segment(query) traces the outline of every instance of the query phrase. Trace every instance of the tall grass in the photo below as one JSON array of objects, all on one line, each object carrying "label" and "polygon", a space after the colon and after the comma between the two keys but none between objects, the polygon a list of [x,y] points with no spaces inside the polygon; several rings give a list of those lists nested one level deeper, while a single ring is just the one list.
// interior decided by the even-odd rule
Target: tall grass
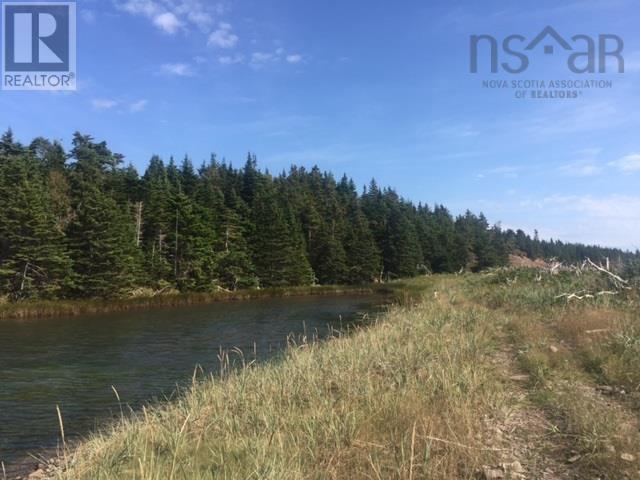
[{"label": "tall grass", "polygon": [[241,290],[233,292],[220,291],[216,292],[171,294],[130,298],[71,300],[31,300],[0,303],[0,320],[87,315],[100,313],[121,312],[166,307],[180,307],[224,301],[233,301],[257,298],[268,298],[315,295],[354,294],[385,294],[392,295],[402,290],[403,282],[397,282],[389,285],[339,286],[320,286],[255,289]]},{"label": "tall grass", "polygon": [[[409,479],[474,479],[478,469],[497,455],[481,443],[482,416],[501,408],[506,394],[494,377],[487,354],[493,347],[494,325],[483,308],[458,308],[450,301],[457,287],[451,279],[441,279],[434,284],[424,280],[419,289],[427,292],[421,301],[412,296],[411,305],[393,307],[373,325],[354,334],[319,344],[294,344],[281,360],[263,365],[247,365],[239,370],[223,370],[221,378],[209,378],[200,382],[174,404],[146,409],[103,433],[95,435],[70,454],[69,467],[59,475],[63,479],[278,479],[336,478]],[[448,294],[434,295],[435,288]]]}]

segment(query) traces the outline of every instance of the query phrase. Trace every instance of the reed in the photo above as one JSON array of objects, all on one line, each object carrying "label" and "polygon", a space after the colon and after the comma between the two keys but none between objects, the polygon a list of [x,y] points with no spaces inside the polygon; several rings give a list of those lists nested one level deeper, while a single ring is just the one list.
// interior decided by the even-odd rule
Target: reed
[{"label": "reed", "polygon": [[[337,335],[327,343],[293,343],[282,359],[263,365],[247,364],[237,371],[227,359],[243,355],[238,351],[221,352],[221,374],[196,381],[190,391],[173,404],[146,409],[85,441],[71,457],[69,469],[59,474],[62,479],[228,479],[389,478],[474,478],[482,463],[496,455],[481,443],[478,417],[499,408],[504,400],[500,385],[490,379],[492,366],[484,353],[492,349],[493,326],[483,309],[455,307],[447,296],[433,302],[435,285],[431,279],[415,282],[424,297],[392,307],[371,325],[348,336]],[[451,295],[459,288],[452,278],[438,279],[436,288],[449,288]]]}]

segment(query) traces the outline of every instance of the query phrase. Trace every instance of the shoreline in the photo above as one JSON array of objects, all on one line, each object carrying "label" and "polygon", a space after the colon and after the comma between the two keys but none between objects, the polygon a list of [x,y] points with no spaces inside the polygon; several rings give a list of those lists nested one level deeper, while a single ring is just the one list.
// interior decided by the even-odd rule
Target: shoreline
[{"label": "shoreline", "polygon": [[60,300],[27,301],[0,305],[0,321],[7,320],[28,320],[69,316],[94,315],[143,310],[165,307],[173,308],[203,305],[220,302],[237,301],[264,298],[277,298],[326,295],[373,294],[391,295],[402,289],[400,284],[372,284],[356,286],[338,286],[280,287],[276,288],[243,290],[233,292],[185,293],[147,297],[112,299]]}]

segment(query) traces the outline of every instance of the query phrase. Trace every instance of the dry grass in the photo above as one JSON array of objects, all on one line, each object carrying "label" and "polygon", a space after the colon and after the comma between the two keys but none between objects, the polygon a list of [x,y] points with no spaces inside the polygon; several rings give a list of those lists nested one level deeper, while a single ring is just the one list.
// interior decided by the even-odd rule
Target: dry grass
[{"label": "dry grass", "polygon": [[[490,299],[504,295],[507,299],[499,308],[509,311],[511,319],[507,325],[511,341],[518,350],[517,360],[520,368],[530,376],[529,387],[530,397],[545,410],[557,429],[558,441],[567,444],[566,458],[575,461],[573,467],[579,476],[602,476],[599,478],[637,478],[638,472],[635,459],[640,458],[640,424],[634,409],[633,395],[604,395],[595,387],[602,385],[613,388],[623,386],[630,392],[640,379],[640,342],[636,342],[640,320],[635,305],[634,293],[618,298],[602,298],[574,303],[556,299],[557,292],[585,288],[579,284],[563,285],[552,279],[516,281],[511,280],[508,285],[515,301],[510,302],[502,287],[491,286],[495,290],[488,295]],[[597,285],[602,279],[590,277],[583,279],[585,285]]]},{"label": "dry grass", "polygon": [[[396,306],[369,327],[322,344],[295,344],[281,360],[263,365],[250,365],[201,382],[174,404],[148,409],[93,437],[69,454],[69,463],[59,479],[322,479],[476,479],[480,468],[503,460],[505,452],[492,449],[490,429],[498,429],[502,417],[518,418],[525,431],[512,433],[510,455],[520,452],[531,473],[555,466],[562,478],[637,479],[640,448],[638,405],[633,399],[640,384],[640,328],[636,293],[569,304],[557,296],[568,291],[605,289],[607,280],[593,275],[576,278],[570,276],[540,277],[536,272],[509,270],[483,276],[438,277],[409,282],[404,306]],[[602,384],[626,387],[626,396],[604,396],[594,388]],[[509,375],[526,372],[530,380],[523,385]],[[535,444],[526,438],[540,438]]]},{"label": "dry grass", "polygon": [[[197,385],[177,403],[160,408],[148,409],[104,434],[93,437],[72,454],[68,470],[60,476],[66,479],[286,479],[318,478],[429,479],[473,478],[482,464],[490,462],[497,455],[478,440],[481,436],[481,417],[499,408],[506,396],[492,372],[487,355],[492,349],[495,326],[483,308],[455,308],[449,300],[460,286],[445,277],[434,284],[423,281],[420,285],[428,300],[410,307],[394,307],[372,327],[321,345],[301,344],[290,349],[283,361],[229,372],[221,379],[209,379]],[[434,302],[434,288],[450,291]]]}]

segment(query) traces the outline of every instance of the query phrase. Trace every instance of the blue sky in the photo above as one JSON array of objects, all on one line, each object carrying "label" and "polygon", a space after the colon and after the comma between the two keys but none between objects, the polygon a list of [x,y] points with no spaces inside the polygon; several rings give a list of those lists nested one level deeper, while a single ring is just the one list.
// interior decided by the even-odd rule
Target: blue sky
[{"label": "blue sky", "polygon": [[[61,140],[67,145],[76,129],[104,141],[142,171],[152,154],[181,159],[187,153],[197,165],[214,153],[240,167],[249,150],[257,153],[260,165],[278,173],[293,163],[349,174],[362,186],[374,177],[415,202],[443,203],[457,213],[467,208],[484,212],[490,220],[553,238],[640,249],[640,11],[633,0],[547,1],[530,2],[496,1],[344,1],[244,0],[221,2],[198,0],[78,0],[78,92],[69,93],[0,91],[0,128],[10,127],[24,143],[39,135]],[[613,88],[586,90],[576,99],[516,99],[512,90],[482,88],[482,79],[557,80],[579,78],[567,71],[562,54],[546,57],[539,50],[532,53],[530,69],[520,75],[469,73],[469,35],[486,33],[501,38],[513,33],[532,38],[549,24],[562,35],[614,33],[625,40],[626,72],[578,76],[583,79],[611,79]]]}]

